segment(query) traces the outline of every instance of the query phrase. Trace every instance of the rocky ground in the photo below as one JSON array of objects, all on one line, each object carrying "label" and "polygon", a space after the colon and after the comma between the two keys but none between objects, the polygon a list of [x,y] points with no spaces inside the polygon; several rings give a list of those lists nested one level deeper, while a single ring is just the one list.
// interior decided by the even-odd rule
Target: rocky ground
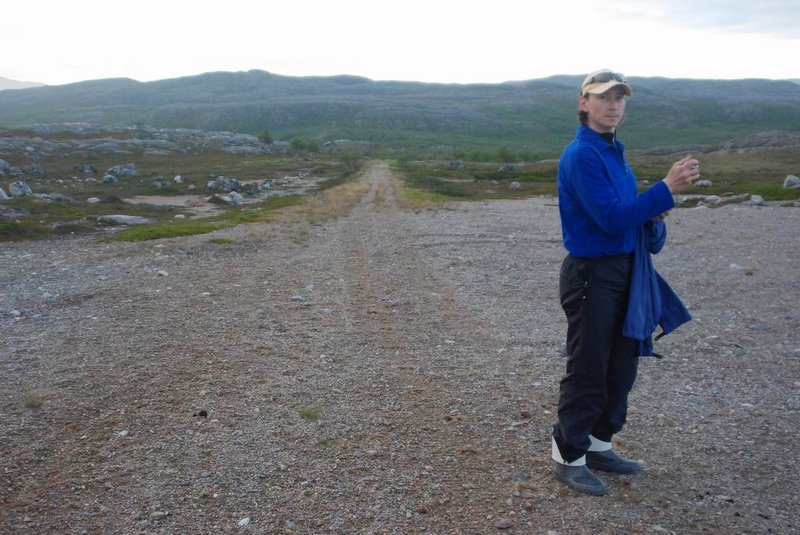
[{"label": "rocky ground", "polygon": [[364,175],[371,189],[348,216],[313,226],[303,222],[241,226],[213,236],[234,239],[232,244],[211,243],[209,235],[141,243],[108,242],[97,237],[5,244],[1,247],[0,320],[0,533],[333,533],[348,534],[797,533],[800,514],[800,476],[795,460],[800,403],[798,281],[800,209],[738,205],[674,210],[669,219],[671,238],[656,264],[690,308],[696,320],[656,344],[664,360],[643,359],[626,430],[614,439],[618,450],[648,463],[642,476],[603,476],[612,488],[606,497],[581,496],[552,480],[549,454],[565,325],[556,294],[558,266],[563,256],[556,203],[553,198],[459,204],[408,212],[396,205],[396,178],[380,163]]}]

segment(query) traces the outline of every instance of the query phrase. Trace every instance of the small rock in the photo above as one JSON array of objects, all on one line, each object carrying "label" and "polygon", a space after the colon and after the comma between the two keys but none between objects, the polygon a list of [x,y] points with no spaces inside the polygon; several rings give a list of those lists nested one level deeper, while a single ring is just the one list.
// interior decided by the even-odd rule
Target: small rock
[{"label": "small rock", "polygon": [[797,176],[791,175],[787,175],[784,182],[783,186],[785,189],[800,188],[800,180]]},{"label": "small rock", "polygon": [[155,511],[150,514],[150,520],[155,521],[161,520],[167,517],[169,513],[168,512],[160,511]]},{"label": "small rock", "polygon": [[118,437],[123,438],[127,437],[129,433],[129,432],[126,428],[126,430],[119,431],[117,434]]},{"label": "small rock", "polygon": [[505,517],[501,517],[494,523],[494,527],[498,529],[510,529],[513,525],[513,521],[509,518]]},{"label": "small rock", "polygon": [[97,217],[98,222],[105,222],[114,224],[129,225],[137,225],[151,223],[150,219],[144,217],[119,214],[113,215],[102,215]]},{"label": "small rock", "polygon": [[87,199],[87,202],[91,204],[96,204],[101,202],[101,199],[97,197],[91,197]]},{"label": "small rock", "polygon": [[246,527],[250,524],[251,520],[249,517],[246,517],[239,520],[238,525],[240,527]]},{"label": "small rock", "polygon": [[766,203],[763,197],[758,195],[752,195],[750,199],[751,203],[757,206],[762,206]]}]

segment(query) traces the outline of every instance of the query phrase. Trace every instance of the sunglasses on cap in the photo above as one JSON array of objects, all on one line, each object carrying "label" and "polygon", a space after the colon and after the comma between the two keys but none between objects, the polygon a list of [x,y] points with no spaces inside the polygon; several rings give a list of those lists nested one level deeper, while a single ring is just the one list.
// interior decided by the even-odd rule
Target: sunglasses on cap
[{"label": "sunglasses on cap", "polygon": [[593,75],[587,80],[585,80],[583,85],[586,85],[596,83],[603,83],[608,82],[612,80],[623,83],[627,83],[627,79],[623,74],[610,71],[603,71]]}]

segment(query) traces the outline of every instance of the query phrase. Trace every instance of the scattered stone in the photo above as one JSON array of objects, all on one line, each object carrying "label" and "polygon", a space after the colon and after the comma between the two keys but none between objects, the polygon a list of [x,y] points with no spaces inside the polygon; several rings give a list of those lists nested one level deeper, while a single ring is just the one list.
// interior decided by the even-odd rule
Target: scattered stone
[{"label": "scattered stone", "polygon": [[695,182],[694,183],[695,186],[700,187],[710,187],[713,185],[712,181],[704,179],[705,180],[699,180]]},{"label": "scattered stone", "polygon": [[514,190],[518,190],[522,189],[522,186],[520,182],[516,181],[512,181],[509,185],[509,189]]},{"label": "scattered stone", "polygon": [[177,175],[172,179],[175,184],[183,184],[184,180],[182,176],[181,175]]},{"label": "scattered stone", "polygon": [[171,186],[171,182],[167,180],[160,176],[159,176],[153,181],[152,185],[157,189],[165,189],[170,187]]},{"label": "scattered stone", "polygon": [[75,165],[72,169],[77,172],[80,173],[91,174],[96,172],[96,170],[93,166],[84,164],[79,164],[81,165]]},{"label": "scattered stone", "polygon": [[106,172],[107,174],[111,174],[117,176],[134,176],[138,175],[138,167],[133,163],[129,163],[127,164],[114,166],[110,168]]},{"label": "scattered stone", "polygon": [[494,524],[495,528],[500,529],[510,529],[514,525],[512,520],[507,517],[498,518]]},{"label": "scattered stone", "polygon": [[87,202],[91,204],[96,204],[102,202],[100,201],[102,200],[97,197],[91,197],[87,199]]},{"label": "scattered stone", "polygon": [[6,192],[4,191],[2,187],[0,187],[0,200],[5,200],[9,198]]},{"label": "scattered stone", "polygon": [[800,180],[797,176],[791,175],[787,175],[784,181],[783,186],[785,189],[800,188]]},{"label": "scattered stone", "polygon": [[207,188],[212,191],[217,191],[230,192],[237,191],[241,188],[241,184],[239,180],[234,178],[230,178],[222,176],[218,176],[212,181],[208,182]]},{"label": "scattered stone", "polygon": [[117,434],[118,437],[123,438],[127,437],[129,433],[129,432],[126,428],[126,430],[119,431]]},{"label": "scattered stone", "polygon": [[246,517],[239,520],[238,525],[240,527],[246,527],[251,523],[251,519],[248,517]]},{"label": "scattered stone", "polygon": [[457,161],[453,161],[455,162],[450,162],[449,167],[451,169],[458,170],[462,170],[466,168],[465,164],[463,162]]},{"label": "scattered stone", "polygon": [[104,183],[109,184],[114,184],[119,182],[119,180],[115,176],[110,174],[106,174],[102,179],[101,181]]},{"label": "scattered stone", "polygon": [[151,513],[149,517],[151,521],[158,521],[163,519],[167,517],[169,514],[168,512],[160,511],[155,511]]},{"label": "scattered stone", "polygon": [[215,194],[206,201],[216,204],[222,204],[236,206],[244,204],[244,197],[240,194],[234,191],[233,191],[226,195]]},{"label": "scattered stone", "polygon": [[751,203],[757,206],[762,206],[766,203],[763,197],[758,195],[752,195],[750,199]]},{"label": "scattered stone", "polygon": [[9,192],[12,197],[18,197],[33,196],[33,193],[30,187],[25,182],[21,181],[12,182],[9,186]]},{"label": "scattered stone", "polygon": [[31,215],[29,211],[22,209],[14,209],[8,206],[2,205],[0,208],[0,216],[10,219],[15,219],[21,217],[27,217]]},{"label": "scattered stone", "polygon": [[98,216],[97,219],[99,222],[116,224],[127,225],[135,225],[151,223],[152,220],[144,217],[118,214],[113,215],[106,215]]},{"label": "scattered stone", "polygon": [[71,204],[75,203],[74,199],[66,195],[59,193],[52,193],[46,196],[51,200],[58,202],[70,203]]}]

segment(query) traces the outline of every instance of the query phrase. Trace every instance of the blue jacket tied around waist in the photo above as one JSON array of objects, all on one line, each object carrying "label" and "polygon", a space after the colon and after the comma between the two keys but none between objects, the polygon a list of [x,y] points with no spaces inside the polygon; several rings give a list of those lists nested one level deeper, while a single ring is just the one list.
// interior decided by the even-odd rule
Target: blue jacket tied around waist
[{"label": "blue jacket tied around waist", "polygon": [[655,269],[651,254],[657,254],[662,248],[666,240],[666,225],[661,221],[649,221],[637,229],[627,314],[623,326],[623,336],[639,340],[639,352],[641,356],[660,355],[653,353],[652,334],[659,325],[662,330],[657,339],[671,332],[692,319],[690,314],[670,286]]}]

